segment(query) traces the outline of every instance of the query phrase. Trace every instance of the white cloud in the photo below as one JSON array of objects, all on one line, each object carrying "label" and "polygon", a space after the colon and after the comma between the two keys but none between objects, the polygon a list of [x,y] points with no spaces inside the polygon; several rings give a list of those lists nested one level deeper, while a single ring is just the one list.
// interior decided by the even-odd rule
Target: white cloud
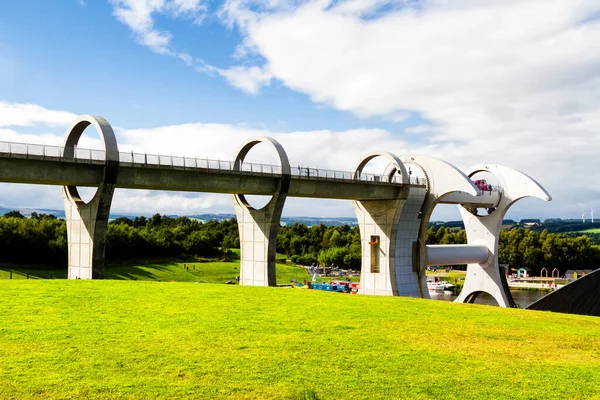
[{"label": "white cloud", "polygon": [[39,125],[43,125],[53,127],[64,127],[69,125],[76,119],[77,115],[69,112],[63,111],[49,110],[38,105],[23,103],[11,103],[0,101],[0,127],[18,126],[23,127],[29,127]]},{"label": "white cloud", "polygon": [[221,69],[218,70],[219,74],[225,77],[231,85],[251,94],[256,94],[264,86],[269,84],[271,80],[271,75],[262,68],[255,66],[250,67],[236,66],[225,70]]},{"label": "white cloud", "polygon": [[[400,154],[415,151],[443,158],[463,168],[475,163],[490,162],[512,166],[537,178],[553,194],[554,203],[528,202],[524,208],[535,215],[575,216],[600,198],[600,190],[591,177],[600,167],[596,150],[600,147],[600,3],[595,0],[429,0],[417,1],[349,0],[343,1],[227,0],[221,10],[222,21],[238,28],[244,37],[234,54],[243,66],[218,68],[173,47],[171,33],[156,27],[155,16],[160,15],[200,22],[206,10],[202,1],[135,0],[112,0],[115,16],[132,30],[140,42],[158,53],[176,57],[197,70],[224,77],[233,85],[252,94],[276,80],[296,91],[307,94],[313,101],[363,117],[377,117],[395,121],[418,115],[425,120],[406,130],[406,140],[387,130],[363,129],[341,132],[325,131],[280,133],[222,124],[188,124],[145,130],[121,130],[120,145],[134,147],[143,134],[147,151],[231,158],[238,144],[246,138],[261,134],[273,135],[284,143],[293,162],[328,168],[351,169],[358,157],[368,149],[386,149]],[[0,103],[0,127],[67,126],[74,115],[33,105]],[[18,131],[4,130],[0,134],[18,138]],[[254,66],[252,60],[265,60]]]},{"label": "white cloud", "polygon": [[[426,126],[414,129],[420,135],[432,135],[436,140],[411,143],[412,135],[406,137],[381,129],[357,129],[342,131],[321,130],[313,131],[279,132],[238,125],[203,123],[193,123],[145,129],[117,129],[118,120],[113,122],[121,151],[145,152],[152,154],[195,156],[226,160],[233,159],[239,146],[252,137],[264,135],[273,137],[281,143],[287,151],[292,167],[299,165],[328,169],[352,171],[360,157],[370,151],[385,150],[398,154],[419,153],[435,156],[451,162],[463,169],[475,163],[497,163],[513,167],[531,175],[547,188],[554,198],[554,202],[547,204],[535,199],[520,203],[509,213],[509,217],[525,217],[578,216],[582,209],[600,208],[596,203],[600,195],[600,189],[593,181],[593,174],[597,169],[598,135],[591,134],[600,124],[600,113],[569,115],[570,124],[577,135],[562,137],[548,134],[544,137],[509,135],[492,138],[483,136],[465,140],[445,139],[442,131]],[[230,195],[177,193],[119,190],[113,204],[113,212],[184,214],[204,212],[233,212]],[[31,110],[39,110],[39,116],[32,112],[24,121],[33,121],[43,133],[24,133],[18,128],[0,128],[0,140],[18,142],[60,144],[64,141],[64,128],[47,116],[56,112],[39,106],[28,105]],[[61,208],[60,191],[45,187],[40,188],[24,185],[2,185],[0,192],[0,205],[45,208]],[[350,216],[354,213],[349,201],[290,199],[284,211],[285,215]],[[276,155],[269,147],[264,146],[252,150],[246,160],[255,162],[277,163]],[[80,147],[102,148],[99,139],[86,135]],[[442,219],[459,217],[453,208],[444,208],[433,217]],[[543,124],[543,132],[550,132],[555,128],[549,121]],[[20,109],[19,104],[4,103],[3,109]],[[371,171],[382,168],[382,163],[373,165]],[[23,122],[13,123],[17,126],[28,126]],[[74,115],[69,115],[68,124],[74,119]],[[580,132],[590,132],[587,137]],[[539,122],[531,121],[532,126]]]},{"label": "white cloud", "polygon": [[191,56],[184,52],[179,52],[172,49],[171,44],[172,34],[167,31],[156,28],[153,14],[162,14],[177,18],[193,19],[194,23],[201,23],[204,18],[206,11],[206,7],[203,0],[111,0],[113,7],[113,13],[118,20],[129,27],[134,33],[138,42],[143,45],[148,47],[158,54],[169,55],[181,58],[183,57],[186,64]]},{"label": "white cloud", "polygon": [[[364,20],[352,13],[347,13],[343,7],[356,2],[346,2],[333,8],[321,1],[306,3],[292,11],[263,11],[250,20],[245,16],[257,3],[251,1],[242,14],[239,10],[233,15],[240,20],[249,44],[267,60],[266,65],[271,74],[293,89],[309,94],[315,101],[331,104],[337,109],[351,111],[361,116],[386,115],[405,110],[417,111],[432,119],[445,119],[461,109],[481,112],[481,117],[486,118],[499,111],[486,107],[502,100],[514,100],[513,96],[558,89],[584,82],[593,75],[600,58],[599,23],[592,21],[582,24],[585,19],[600,11],[600,3],[593,1],[502,0],[482,2],[466,1],[419,3],[421,11],[409,7],[372,19]],[[505,112],[519,112],[520,108],[509,105],[505,105]]]},{"label": "white cloud", "polygon": [[244,51],[238,50],[237,55],[246,53],[265,59],[262,66],[271,76],[293,90],[307,94],[313,101],[361,116],[397,120],[410,113],[421,116],[426,122],[407,130],[410,139],[424,141],[422,151],[465,167],[483,160],[516,167],[538,178],[553,193],[555,201],[552,205],[536,205],[541,209],[561,210],[561,215],[591,203],[600,193],[589,180],[589,172],[598,170],[600,163],[596,155],[600,140],[600,2],[593,0],[518,0],[392,1],[360,0],[336,2],[322,1],[276,1],[228,0],[222,8],[223,21],[238,26],[244,36]]},{"label": "white cloud", "polygon": [[35,134],[31,133],[23,133],[12,129],[8,129],[0,128],[0,140],[5,142],[20,143],[37,143],[41,144],[59,146],[63,144],[64,140],[62,137],[50,132],[40,134],[40,133]]},{"label": "white cloud", "polygon": [[[156,53],[177,58],[184,62],[187,66],[192,67],[198,72],[220,75],[226,79],[229,84],[247,93],[254,94],[258,93],[260,88],[269,84],[272,76],[263,68],[255,66],[234,66],[226,68],[220,68],[209,64],[200,58],[196,58],[187,52],[177,50],[172,43],[173,35],[168,31],[157,28],[154,16],[160,14],[176,18],[192,19],[196,24],[200,24],[205,17],[207,10],[204,0],[111,0],[114,7],[113,14],[118,20],[129,27],[134,32],[137,42],[149,48]],[[240,56],[245,54],[246,46],[239,46]]]}]

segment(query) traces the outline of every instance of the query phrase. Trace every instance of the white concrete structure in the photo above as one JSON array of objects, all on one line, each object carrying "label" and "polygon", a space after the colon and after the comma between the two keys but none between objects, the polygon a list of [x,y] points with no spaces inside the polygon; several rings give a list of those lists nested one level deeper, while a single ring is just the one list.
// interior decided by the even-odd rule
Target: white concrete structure
[{"label": "white concrete structure", "polygon": [[261,209],[255,209],[247,201],[243,194],[236,194],[232,195],[238,223],[240,243],[240,284],[255,286],[276,286],[276,248],[277,232],[280,226],[280,219],[290,183],[290,166],[287,155],[281,145],[272,138],[260,137],[249,141],[240,148],[234,162],[235,170],[241,170],[244,159],[252,147],[260,143],[270,144],[276,150],[281,166],[281,174],[274,194],[270,201]]},{"label": "white concrete structure", "polygon": [[431,215],[436,205],[455,193],[465,193],[472,196],[476,196],[479,192],[470,179],[464,173],[454,166],[442,160],[430,156],[413,154],[400,157],[404,163],[418,169],[426,178],[427,191],[420,208],[421,212],[418,218],[418,238],[414,255],[412,274],[418,283],[420,297],[429,298],[426,275],[426,267],[431,264],[428,259],[429,255],[426,244],[428,226]]},{"label": "white concrete structure", "polygon": [[461,206],[460,211],[464,222],[468,244],[482,246],[486,246],[489,251],[489,257],[484,261],[469,263],[463,289],[455,302],[474,302],[478,295],[484,292],[492,296],[501,307],[514,307],[514,302],[506,284],[505,276],[499,267],[498,258],[498,246],[501,227],[504,216],[510,207],[518,200],[527,197],[536,197],[549,202],[552,198],[545,189],[533,179],[523,173],[507,167],[496,165],[476,165],[467,171],[468,177],[480,172],[490,172],[498,179],[501,190],[501,198],[495,208],[489,210],[490,215],[475,215],[476,211],[469,207]]},{"label": "white concrete structure", "polygon": [[100,117],[83,115],[77,120],[68,131],[64,149],[63,157],[75,159],[76,146],[85,129],[90,125],[95,127],[104,143],[105,151],[103,182],[98,188],[93,198],[87,203],[82,200],[76,186],[63,186],[63,197],[67,227],[68,249],[68,279],[100,279],[104,277],[106,236],[109,215],[119,164],[119,153],[114,133],[107,121]]},{"label": "white concrete structure", "polygon": [[452,245],[427,245],[427,251],[428,257],[427,262],[428,266],[443,265],[455,265],[469,263],[483,263],[487,261],[490,255],[488,247],[483,245],[456,244]]},{"label": "white concrete structure", "polygon": [[[120,188],[223,193],[232,193],[239,231],[241,252],[240,285],[274,286],[276,282],[276,240],[286,196],[343,199],[352,199],[361,232],[362,264],[360,293],[374,295],[396,295],[429,298],[425,273],[427,265],[469,263],[464,289],[457,300],[471,302],[483,291],[492,295],[502,307],[513,304],[498,265],[498,239],[503,218],[510,206],[519,199],[529,196],[550,200],[548,193],[530,177],[512,169],[496,165],[479,165],[468,170],[466,174],[447,162],[424,155],[397,156],[388,152],[370,153],[360,160],[354,173],[303,167],[292,170],[286,152],[278,142],[266,137],[252,139],[241,147],[233,162],[192,157],[154,156],[146,154],[119,153],[114,132],[102,117],[81,116],[68,132],[64,148],[21,143],[24,152],[15,152],[14,143],[0,141],[0,182],[62,185],[67,227],[70,279],[104,278],[104,258],[109,211],[115,186]],[[459,204],[466,229],[468,245],[426,246],[428,223],[435,206],[440,203]],[[247,153],[258,143],[266,143],[276,150],[280,166],[244,163]],[[90,124],[96,128],[104,143],[105,150],[91,150],[84,156],[75,148],[83,132]],[[488,172],[496,176],[499,183],[492,190],[477,188],[470,178],[478,172]],[[383,157],[391,163],[383,174],[362,173],[365,166],[376,157]],[[254,209],[245,198],[248,194],[273,196],[262,209]],[[99,188],[91,201],[85,204],[77,190],[77,186],[93,186]],[[478,215],[477,209],[486,208],[490,215]],[[418,172],[419,179],[411,181],[411,171]]]},{"label": "white concrete structure", "polygon": [[[384,295],[394,295],[429,298],[425,272],[427,265],[445,265],[468,264],[468,270],[464,288],[457,301],[473,302],[480,293],[487,292],[497,300],[500,306],[508,307],[513,305],[508,286],[504,284],[498,262],[497,249],[501,224],[508,208],[518,199],[528,196],[535,196],[550,201],[550,196],[537,182],[520,172],[501,166],[480,166],[470,169],[466,174],[450,164],[432,157],[420,155],[409,155],[397,157],[389,153],[373,153],[364,157],[357,168],[357,174],[374,157],[383,156],[392,161],[385,172],[390,176],[405,176],[408,169],[418,170],[424,177],[422,185],[408,185],[396,200],[354,201],[361,234],[362,248],[361,294]],[[435,206],[440,203],[459,204],[467,231],[468,245],[425,245],[429,221]],[[499,185],[491,190],[482,190],[476,187],[470,177],[479,172],[490,172],[498,178]],[[489,215],[476,215],[479,208],[487,208]]]},{"label": "white concrete structure", "polygon": [[383,157],[388,159],[394,167],[388,174],[388,179],[399,179],[403,186],[398,192],[397,198],[392,200],[373,200],[353,201],[354,206],[360,230],[362,255],[361,282],[359,293],[375,295],[399,295],[399,283],[396,278],[396,266],[402,256],[411,259],[410,248],[406,256],[407,249],[397,248],[397,239],[402,213],[409,197],[408,188],[409,177],[406,169],[398,157],[388,152],[369,153],[360,160],[354,174],[359,177],[367,163],[377,157]]}]

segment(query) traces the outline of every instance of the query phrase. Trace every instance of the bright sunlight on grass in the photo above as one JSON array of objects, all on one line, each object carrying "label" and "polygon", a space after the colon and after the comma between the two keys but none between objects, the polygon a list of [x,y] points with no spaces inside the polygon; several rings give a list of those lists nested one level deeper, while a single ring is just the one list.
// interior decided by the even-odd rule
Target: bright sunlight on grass
[{"label": "bright sunlight on grass", "polygon": [[392,399],[399,398],[490,399],[505,398],[600,398],[600,318],[401,298],[375,297],[289,289],[169,282],[35,280],[1,280],[0,285],[0,398],[246,398]]}]

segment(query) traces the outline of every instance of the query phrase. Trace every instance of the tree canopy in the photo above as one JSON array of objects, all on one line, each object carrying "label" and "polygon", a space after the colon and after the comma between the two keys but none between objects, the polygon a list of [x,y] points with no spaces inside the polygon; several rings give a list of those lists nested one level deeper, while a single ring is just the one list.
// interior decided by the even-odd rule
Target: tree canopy
[{"label": "tree canopy", "polygon": [[[175,218],[157,214],[151,217],[117,218],[108,224],[106,256],[108,261],[150,258],[176,258],[184,256],[221,257],[231,248],[239,248],[239,235],[236,219],[230,219],[219,222],[215,220],[205,222],[185,217]],[[600,267],[600,248],[587,236],[574,237],[566,234],[542,232],[521,228],[502,230],[499,241],[499,262],[515,268],[528,268],[533,275],[538,275],[542,268],[549,270],[556,268],[563,274],[569,269],[596,269]],[[54,216],[34,213],[28,219],[16,210],[0,217],[0,262],[46,265],[51,266],[67,266],[67,234],[65,221]],[[280,227],[277,238],[277,252],[283,254],[294,263],[309,265],[317,262],[324,266],[335,266],[359,270],[361,265],[361,241],[359,228],[346,225],[333,227],[322,224],[310,226],[295,223]],[[455,244],[466,243],[466,233],[463,229],[431,226],[427,232],[427,244]]]}]

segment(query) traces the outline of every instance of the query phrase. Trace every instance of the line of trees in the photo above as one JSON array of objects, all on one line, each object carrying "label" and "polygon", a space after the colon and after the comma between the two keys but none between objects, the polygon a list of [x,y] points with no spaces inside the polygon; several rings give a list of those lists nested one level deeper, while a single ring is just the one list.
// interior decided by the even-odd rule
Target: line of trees
[{"label": "line of trees", "polygon": [[309,227],[298,222],[288,226],[281,227],[278,233],[277,246],[277,251],[287,256],[292,262],[304,265],[308,265],[317,262],[324,266],[335,265],[341,267],[359,270],[361,263],[361,244],[359,228],[346,225],[333,227],[322,224]]},{"label": "line of trees", "polygon": [[191,256],[214,257],[222,256],[230,248],[239,248],[239,240],[237,223],[235,219],[226,220],[220,222],[213,220],[204,223],[198,220],[192,219],[186,217],[172,218],[156,214],[150,218],[138,217],[131,219],[124,217],[111,221],[108,226],[106,255],[108,260],[168,257]]},{"label": "line of trees", "polygon": [[67,265],[67,234],[65,221],[57,218],[53,215],[38,214],[33,212],[30,218],[25,218],[17,211],[11,211],[0,218],[0,262],[23,264],[42,264],[50,266],[56,266]]},{"label": "line of trees", "polygon": [[[106,255],[108,261],[150,258],[175,258],[185,256],[218,257],[225,255],[227,249],[239,247],[238,229],[235,219],[218,222],[213,220],[205,223],[185,217],[171,218],[157,214],[150,218],[138,217],[133,219],[121,218],[112,221],[108,224]],[[0,218],[0,262],[11,263],[45,265],[55,267],[65,267],[67,262],[67,233],[65,221],[52,215],[32,213],[31,218],[26,218],[17,211],[12,211]]]},{"label": "line of trees", "polygon": [[[186,256],[223,257],[229,248],[239,248],[238,226],[235,219],[203,222],[185,217],[173,218],[157,214],[151,217],[119,218],[111,221],[108,226],[106,255],[108,261],[149,258],[174,258]],[[499,261],[515,268],[528,268],[536,276],[543,267],[549,270],[557,268],[563,273],[569,269],[595,269],[600,267],[600,248],[587,236],[572,237],[568,235],[516,228],[501,232],[499,247]],[[0,262],[46,265],[51,266],[65,266],[67,261],[67,235],[65,221],[50,215],[32,213],[30,218],[23,217],[19,212],[13,211],[0,218]],[[332,264],[343,268],[360,269],[361,261],[361,243],[359,227],[317,225],[309,227],[298,222],[288,226],[282,226],[278,232],[277,251],[295,263],[309,265],[315,262],[328,266]],[[466,234],[464,230],[442,226],[431,226],[427,233],[427,244],[457,244],[466,243]]]}]

